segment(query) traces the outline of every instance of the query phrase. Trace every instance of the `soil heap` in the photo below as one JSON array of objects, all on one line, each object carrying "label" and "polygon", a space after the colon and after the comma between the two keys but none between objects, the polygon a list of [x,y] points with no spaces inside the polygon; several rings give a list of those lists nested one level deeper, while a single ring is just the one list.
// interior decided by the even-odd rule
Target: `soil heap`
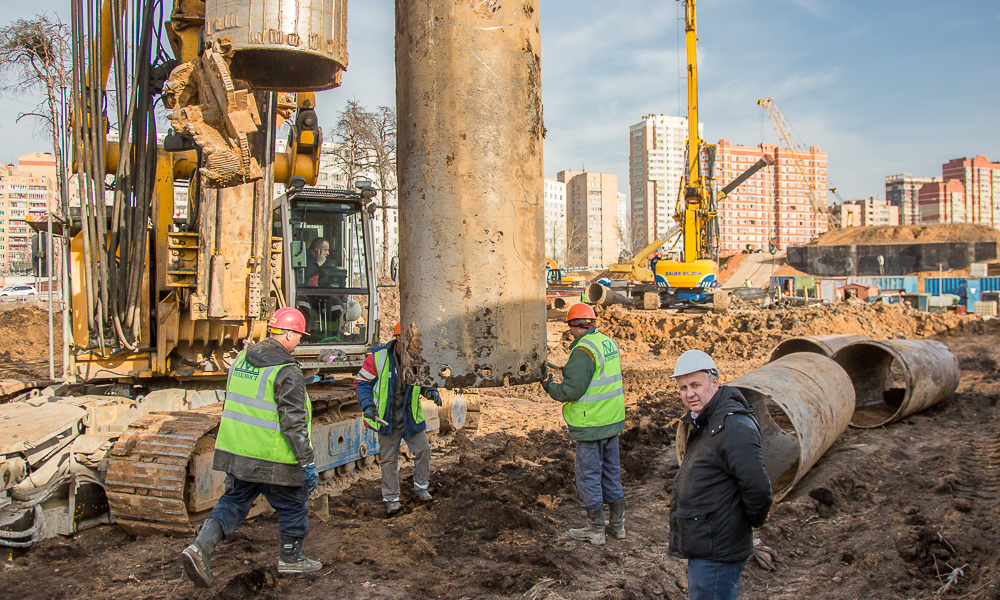
[{"label": "soil heap", "polygon": [[[21,307],[0,312],[0,380],[9,379],[27,381],[48,380],[48,313],[44,310],[33,307]],[[61,374],[61,344],[62,336],[61,315],[55,315],[54,321],[56,348],[55,354],[57,374]]]},{"label": "soil heap", "polygon": [[822,246],[885,244],[940,243],[955,242],[1000,242],[1000,231],[984,225],[974,224],[937,224],[931,225],[887,226],[871,227],[850,227],[830,230],[812,241],[807,245]]}]

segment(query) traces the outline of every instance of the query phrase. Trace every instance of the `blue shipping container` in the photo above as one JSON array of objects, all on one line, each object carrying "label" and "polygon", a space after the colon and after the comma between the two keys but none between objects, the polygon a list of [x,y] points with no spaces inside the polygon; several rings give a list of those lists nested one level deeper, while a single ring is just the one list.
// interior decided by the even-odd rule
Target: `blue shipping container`
[{"label": "blue shipping container", "polygon": [[924,292],[932,295],[951,294],[964,297],[965,291],[965,278],[959,277],[947,277],[943,278],[926,278],[924,285]]},{"label": "blue shipping container", "polygon": [[987,277],[980,280],[981,284],[981,292],[1000,292],[1000,277]]}]

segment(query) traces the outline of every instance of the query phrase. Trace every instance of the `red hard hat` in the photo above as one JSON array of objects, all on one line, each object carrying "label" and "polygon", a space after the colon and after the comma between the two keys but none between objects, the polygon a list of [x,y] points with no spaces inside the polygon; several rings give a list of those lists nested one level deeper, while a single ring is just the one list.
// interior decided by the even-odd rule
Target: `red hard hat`
[{"label": "red hard hat", "polygon": [[277,329],[293,331],[307,336],[305,318],[299,310],[289,307],[278,308],[273,315],[268,324],[269,327]]},{"label": "red hard hat", "polygon": [[576,319],[597,319],[596,315],[593,309],[590,305],[583,303],[577,303],[570,307],[566,320],[567,323]]},{"label": "red hard hat", "polygon": [[393,336],[400,336],[401,334],[401,327],[400,323],[395,324],[394,332]]}]

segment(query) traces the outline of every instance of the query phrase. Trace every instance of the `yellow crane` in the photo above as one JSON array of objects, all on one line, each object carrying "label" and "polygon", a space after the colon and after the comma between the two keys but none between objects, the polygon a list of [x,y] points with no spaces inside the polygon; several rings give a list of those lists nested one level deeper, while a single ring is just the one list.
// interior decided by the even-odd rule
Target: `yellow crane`
[{"label": "yellow crane", "polygon": [[806,185],[810,202],[817,213],[826,216],[830,228],[840,228],[842,224],[840,218],[830,211],[825,201],[820,199],[816,185],[817,169],[815,165],[808,169],[801,157],[801,153],[806,151],[805,147],[796,141],[783,115],[772,98],[763,98],[758,101],[758,105],[762,106],[767,113],[785,149],[789,151],[795,167],[793,173],[801,177]]}]

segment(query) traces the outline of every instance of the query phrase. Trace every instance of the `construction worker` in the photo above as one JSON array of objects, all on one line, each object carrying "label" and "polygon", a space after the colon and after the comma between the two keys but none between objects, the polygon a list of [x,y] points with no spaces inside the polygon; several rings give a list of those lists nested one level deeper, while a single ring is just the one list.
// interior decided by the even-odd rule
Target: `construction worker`
[{"label": "construction worker", "polygon": [[429,490],[430,457],[431,453],[421,401],[421,395],[442,407],[442,399],[437,389],[406,385],[399,373],[401,354],[400,334],[402,329],[397,322],[394,331],[394,339],[387,345],[373,348],[355,379],[355,388],[366,426],[378,432],[382,478],[381,489],[387,517],[401,510],[398,459],[401,443],[404,439],[414,458],[413,487],[419,499],[426,502],[433,500]]},{"label": "construction worker", "polygon": [[609,505],[611,534],[617,539],[625,539],[624,519],[625,499],[622,487],[618,436],[624,429],[625,410],[619,349],[614,341],[596,329],[596,314],[591,306],[582,303],[571,306],[566,321],[574,338],[567,363],[562,370],[563,383],[554,383],[552,374],[542,382],[543,389],[554,399],[564,403],[563,412],[571,437],[576,443],[576,483],[587,518],[587,527],[569,530],[570,537],[597,545],[605,544],[604,503]]},{"label": "construction worker", "polygon": [[752,528],[764,525],[773,499],[771,485],[764,466],[760,433],[750,405],[736,387],[720,386],[718,370],[712,358],[702,351],[690,350],[678,357],[672,377],[677,384],[682,401],[689,411],[682,417],[678,435],[687,435],[684,457],[673,483],[670,514],[669,556],[688,559],[688,587],[690,600],[735,600],[744,563],[754,552]]},{"label": "construction worker", "polygon": [[181,560],[188,577],[199,587],[211,586],[212,576],[209,561],[217,543],[244,521],[255,499],[262,493],[277,514],[280,540],[278,573],[314,572],[322,567],[321,563],[303,556],[303,542],[308,532],[307,503],[309,493],[319,484],[310,436],[311,406],[300,367],[291,353],[306,332],[304,317],[297,309],[285,307],[276,311],[268,324],[269,337],[239,353],[229,372],[224,406],[216,442],[213,469],[227,473],[224,492],[192,543],[182,553]]}]

